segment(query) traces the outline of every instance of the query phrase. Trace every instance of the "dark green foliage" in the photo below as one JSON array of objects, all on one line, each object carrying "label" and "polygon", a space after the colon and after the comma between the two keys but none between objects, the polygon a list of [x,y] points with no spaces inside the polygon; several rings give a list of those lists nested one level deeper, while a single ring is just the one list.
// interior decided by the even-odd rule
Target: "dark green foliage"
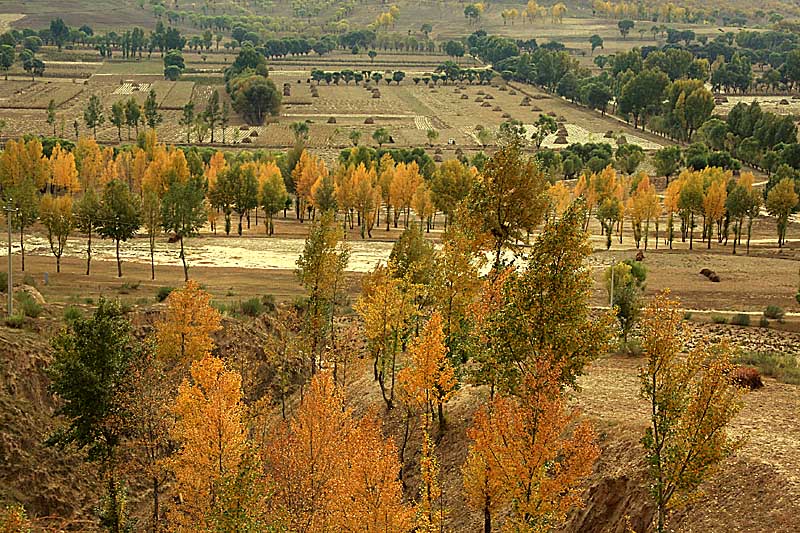
[{"label": "dark green foliage", "polygon": [[750,326],[750,315],[743,313],[739,313],[730,318],[730,324],[738,326]]},{"label": "dark green foliage", "polygon": [[174,289],[175,291],[175,287],[163,286],[159,287],[156,293],[156,298],[155,296],[157,302],[164,302]]},{"label": "dark green foliage", "polygon": [[783,320],[785,314],[784,309],[780,307],[775,305],[770,305],[763,311],[763,316],[770,319],[781,321]]},{"label": "dark green foliage", "polygon": [[255,297],[244,301],[240,303],[240,306],[242,314],[252,317],[257,317],[264,313],[265,307],[261,299]]}]

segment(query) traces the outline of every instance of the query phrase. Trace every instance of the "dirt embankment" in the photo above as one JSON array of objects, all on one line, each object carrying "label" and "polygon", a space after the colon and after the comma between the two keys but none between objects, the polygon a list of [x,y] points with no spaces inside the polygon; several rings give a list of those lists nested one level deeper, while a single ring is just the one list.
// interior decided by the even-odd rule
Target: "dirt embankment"
[{"label": "dirt embankment", "polygon": [[[79,530],[90,531],[93,527],[93,512],[102,491],[95,465],[86,465],[79,453],[48,448],[42,443],[55,424],[52,417],[56,404],[47,391],[48,339],[56,329],[55,321],[40,318],[37,331],[0,330],[0,504],[14,500],[24,504],[31,515],[59,517],[39,523],[60,524],[71,518],[88,520]],[[732,425],[733,434],[746,438],[744,446],[704,486],[705,496],[674,515],[669,526],[678,532],[795,532],[800,510],[800,424],[796,418],[800,408],[798,388],[766,378],[765,388],[747,395],[744,408]],[[653,514],[640,439],[647,422],[647,407],[638,396],[637,370],[642,361],[634,358],[608,357],[595,362],[580,382],[581,389],[571,399],[596,426],[603,451],[586,491],[586,507],[573,513],[559,532],[622,533],[628,521],[637,533],[646,531]],[[468,508],[463,498],[461,467],[468,450],[467,428],[471,425],[475,409],[486,400],[487,390],[465,385],[447,405],[448,430],[437,436],[437,453],[441,467],[441,478],[450,531],[480,531],[481,515]],[[245,376],[243,384],[249,402],[268,391],[272,376],[263,359],[263,346],[271,321],[267,318],[253,321],[224,321],[225,329],[217,336],[218,353]],[[356,358],[348,369],[347,398],[358,415],[376,411],[384,420],[384,430],[400,443],[404,430],[401,408],[387,413],[368,360]],[[797,349],[798,335],[731,327],[689,324],[693,339],[706,337]],[[419,485],[419,461],[422,427],[415,425],[406,449],[403,476],[408,500],[417,498]],[[130,494],[131,509],[137,516],[147,516],[147,493]],[[137,331],[146,332],[158,314],[156,309],[133,316]],[[496,524],[502,524],[503,514],[498,514]],[[138,484],[133,480],[130,485],[134,492]]]}]

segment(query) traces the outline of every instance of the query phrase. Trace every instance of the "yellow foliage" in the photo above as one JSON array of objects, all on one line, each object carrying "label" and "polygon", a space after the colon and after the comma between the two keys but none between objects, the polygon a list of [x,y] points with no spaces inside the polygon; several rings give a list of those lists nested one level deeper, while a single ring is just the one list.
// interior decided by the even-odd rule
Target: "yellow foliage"
[{"label": "yellow foliage", "polygon": [[75,163],[74,155],[70,152],[62,149],[60,145],[56,144],[51,154],[50,160],[51,170],[51,186],[64,190],[69,194],[74,194],[81,191],[80,183],[78,179],[78,172]]},{"label": "yellow foliage", "polygon": [[214,343],[211,334],[220,329],[221,316],[210,304],[212,295],[201,289],[197,281],[189,280],[183,289],[173,291],[167,299],[167,310],[164,318],[156,324],[157,355],[161,358],[185,364],[200,359],[211,353]]}]

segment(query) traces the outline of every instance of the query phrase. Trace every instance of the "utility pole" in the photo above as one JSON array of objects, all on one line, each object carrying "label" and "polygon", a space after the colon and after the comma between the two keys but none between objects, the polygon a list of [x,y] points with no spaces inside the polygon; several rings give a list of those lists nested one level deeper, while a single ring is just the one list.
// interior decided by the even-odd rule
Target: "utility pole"
[{"label": "utility pole", "polygon": [[614,277],[615,263],[612,258],[611,270],[610,283],[610,297],[609,308],[613,310],[614,298]]},{"label": "utility pole", "polygon": [[13,206],[11,197],[9,198],[4,210],[7,215],[8,245],[7,253],[8,257],[7,284],[8,282],[7,293],[7,311],[9,317],[13,315],[13,270],[11,242],[12,237],[11,216],[17,210]]}]

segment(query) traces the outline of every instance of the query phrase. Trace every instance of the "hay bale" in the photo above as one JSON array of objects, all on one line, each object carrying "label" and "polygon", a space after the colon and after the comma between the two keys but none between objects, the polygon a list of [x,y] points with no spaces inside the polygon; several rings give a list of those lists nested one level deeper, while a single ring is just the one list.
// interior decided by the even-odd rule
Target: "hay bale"
[{"label": "hay bale", "polygon": [[556,120],[559,123],[565,123],[567,120],[563,115],[562,116],[558,116]]},{"label": "hay bale", "polygon": [[517,92],[515,90],[511,90],[507,93],[511,96],[513,96],[517,95]]},{"label": "hay bale", "polygon": [[508,113],[503,113],[502,116],[502,118],[506,119],[510,119],[512,118],[510,114]]},{"label": "hay bale", "polygon": [[487,94],[484,98],[486,100],[490,100],[495,98],[491,95],[491,94]]},{"label": "hay bale", "polygon": [[500,86],[498,90],[504,92],[508,90],[506,86]]},{"label": "hay bale", "polygon": [[474,131],[480,131],[486,128],[481,124],[477,124],[474,129],[476,130]]},{"label": "hay bale", "polygon": [[708,278],[711,282],[718,283],[721,281],[721,280],[717,273],[713,272],[712,273]]},{"label": "hay bale", "polygon": [[310,95],[314,98],[319,98],[319,94],[315,92]]},{"label": "hay bale", "polygon": [[337,123],[337,119],[334,117],[329,117],[329,118],[327,121],[328,124],[335,124]]},{"label": "hay bale", "polygon": [[245,137],[239,142],[244,143],[250,144],[252,142],[249,137]]},{"label": "hay bale", "polygon": [[568,144],[568,142],[566,136],[558,135],[555,140],[554,143],[555,144]]},{"label": "hay bale", "polygon": [[702,270],[701,268],[700,274],[704,276],[704,277],[708,277],[710,276],[712,272],[711,270],[707,268],[703,268]]},{"label": "hay bale", "polygon": [[375,99],[379,99],[381,96],[379,92],[373,92],[372,94],[372,98]]},{"label": "hay bale", "polygon": [[548,116],[555,117],[557,116],[555,112],[551,111],[547,113]]},{"label": "hay bale", "polygon": [[635,258],[635,261],[640,262],[644,261],[645,257],[644,252],[641,250],[639,250]]},{"label": "hay bale", "polygon": [[492,107],[490,103],[488,102],[482,102],[484,103],[480,106],[483,107]]},{"label": "hay bale", "polygon": [[494,112],[501,112],[502,110],[499,106],[495,106],[493,109]]},{"label": "hay bale", "polygon": [[779,101],[779,105],[788,105],[791,103],[786,99],[782,99]]},{"label": "hay bale", "polygon": [[375,124],[375,122],[374,118],[370,117],[369,117],[365,119],[364,124],[366,125],[370,125]]},{"label": "hay bale", "polygon": [[484,101],[485,100],[481,97],[476,97],[475,101],[476,103],[480,103]]},{"label": "hay bale", "polygon": [[442,154],[443,152],[442,148],[441,147],[437,147],[434,153],[437,154]]},{"label": "hay bale", "polygon": [[259,134],[257,130],[254,130],[250,132],[249,137],[254,138],[259,137]]},{"label": "hay bale", "polygon": [[537,106],[531,106],[531,111],[536,112],[540,112],[543,110]]},{"label": "hay bale", "polygon": [[431,81],[428,85],[428,87],[432,89],[435,88],[435,84],[432,82]]},{"label": "hay bale", "polygon": [[626,144],[627,144],[628,141],[624,135],[620,135],[616,140],[616,144],[619,146]]},{"label": "hay bale", "polygon": [[443,159],[442,155],[436,154],[434,157],[434,161],[438,163],[443,161]]},{"label": "hay bale", "polygon": [[609,130],[604,134],[604,138],[614,138],[614,134],[613,130]]},{"label": "hay bale", "polygon": [[482,90],[478,90],[476,94],[481,95],[485,95],[485,92]]},{"label": "hay bale", "polygon": [[247,126],[243,125],[239,127],[240,132],[241,131],[246,131],[250,128]]},{"label": "hay bale", "polygon": [[460,98],[463,100],[468,100],[469,98],[470,97],[466,94],[462,94]]}]

